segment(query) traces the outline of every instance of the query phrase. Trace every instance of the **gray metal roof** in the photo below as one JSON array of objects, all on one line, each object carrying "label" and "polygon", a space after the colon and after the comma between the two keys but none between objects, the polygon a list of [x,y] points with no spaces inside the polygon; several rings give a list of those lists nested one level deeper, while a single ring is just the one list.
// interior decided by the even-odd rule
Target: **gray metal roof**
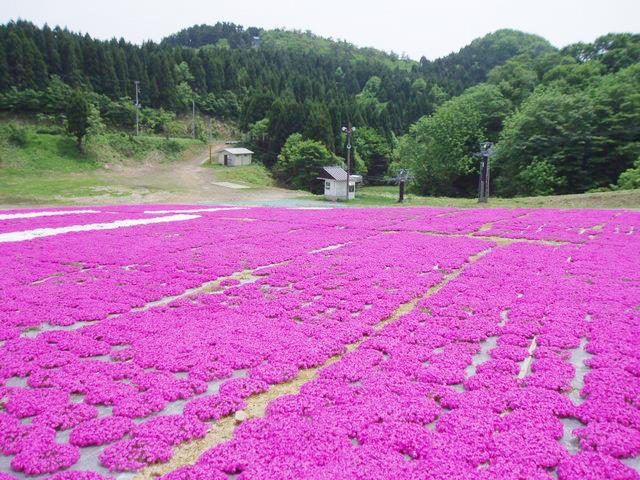
[{"label": "gray metal roof", "polygon": [[254,152],[245,148],[227,148],[222,151],[224,151],[235,155],[248,154],[253,154]]},{"label": "gray metal roof", "polygon": [[327,166],[322,169],[332,178],[337,181],[347,181],[347,172],[342,168],[338,166]]}]

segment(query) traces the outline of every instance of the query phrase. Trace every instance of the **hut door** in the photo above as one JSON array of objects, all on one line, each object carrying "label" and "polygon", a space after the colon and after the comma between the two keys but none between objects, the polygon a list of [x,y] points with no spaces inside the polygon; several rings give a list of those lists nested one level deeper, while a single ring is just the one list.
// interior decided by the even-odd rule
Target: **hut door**
[{"label": "hut door", "polygon": [[225,154],[224,157],[224,165],[227,166],[228,164],[228,155]]}]

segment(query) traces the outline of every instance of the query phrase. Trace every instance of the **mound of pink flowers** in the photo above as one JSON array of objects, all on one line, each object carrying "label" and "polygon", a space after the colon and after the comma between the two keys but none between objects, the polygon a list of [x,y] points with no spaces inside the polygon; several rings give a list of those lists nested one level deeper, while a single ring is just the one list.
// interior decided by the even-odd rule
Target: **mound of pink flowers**
[{"label": "mound of pink flowers", "polygon": [[[315,378],[302,386],[300,394],[278,397],[268,405],[267,416],[242,422],[231,440],[203,453],[196,463],[171,472],[166,479],[344,479],[640,479],[640,213],[624,211],[498,209],[304,209],[157,205],[0,211],[0,471],[0,480],[51,475],[55,480],[95,480],[169,461],[180,445],[205,437],[216,420],[244,409],[249,398],[295,378],[305,369],[320,367]],[[17,233],[45,229],[50,236],[35,238]]]}]

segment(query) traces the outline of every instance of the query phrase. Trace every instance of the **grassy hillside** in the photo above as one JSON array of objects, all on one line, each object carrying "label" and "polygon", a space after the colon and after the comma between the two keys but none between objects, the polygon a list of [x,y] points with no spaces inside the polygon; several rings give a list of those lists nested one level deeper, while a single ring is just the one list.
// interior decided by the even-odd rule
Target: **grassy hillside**
[{"label": "grassy hillside", "polygon": [[[398,187],[388,186],[382,187],[365,187],[358,190],[358,197],[345,205],[352,206],[424,206],[469,208],[486,207],[500,207],[513,208],[517,207],[530,208],[613,208],[640,209],[640,189],[610,192],[564,195],[528,197],[511,198],[507,199],[494,197],[486,204],[479,204],[476,198],[429,197],[410,194],[406,195],[404,203],[398,204]],[[316,196],[317,200],[324,202],[321,196]]]},{"label": "grassy hillside", "polygon": [[268,169],[263,164],[255,162],[249,165],[234,167],[226,167],[218,164],[208,165],[214,172],[216,181],[221,182],[225,182],[236,183],[253,187],[269,187],[274,186],[274,181],[272,176]]},{"label": "grassy hillside", "polygon": [[29,202],[37,203],[76,197],[88,197],[102,194],[110,188],[109,182],[99,174],[116,164],[131,164],[147,162],[172,162],[188,154],[194,149],[201,149],[203,143],[189,139],[167,139],[156,137],[132,137],[116,133],[108,133],[91,138],[83,152],[79,150],[74,140],[63,134],[43,133],[31,125],[2,122],[0,126],[0,203],[9,204]]}]

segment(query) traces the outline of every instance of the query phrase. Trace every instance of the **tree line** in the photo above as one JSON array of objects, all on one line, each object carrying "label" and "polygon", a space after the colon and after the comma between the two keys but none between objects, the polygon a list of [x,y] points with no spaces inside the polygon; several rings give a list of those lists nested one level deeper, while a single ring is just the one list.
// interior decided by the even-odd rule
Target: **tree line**
[{"label": "tree line", "polygon": [[[176,115],[189,113],[193,101],[199,113],[237,123],[246,133],[248,144],[285,184],[308,187],[317,162],[339,161],[345,149],[341,127],[350,123],[359,127],[355,142],[355,167],[372,182],[381,181],[402,166],[409,166],[415,175],[414,188],[421,193],[467,195],[473,192],[478,167],[473,155],[479,141],[497,141],[493,180],[500,194],[511,195],[576,192],[615,184],[621,174],[631,168],[638,155],[637,100],[632,91],[637,79],[638,35],[608,35],[591,44],[576,44],[559,51],[540,37],[506,29],[488,35],[444,58],[415,62],[395,55],[301,32],[247,28],[229,23],[193,26],[157,42],[134,45],[120,38],[104,42],[57,27],[38,27],[24,20],[0,25],[0,110],[25,113],[69,116],[69,105],[97,116],[110,127],[131,130],[135,123],[134,82],[139,80],[142,128],[164,135],[174,134]],[[85,109],[78,98],[83,98],[91,105]]]}]

